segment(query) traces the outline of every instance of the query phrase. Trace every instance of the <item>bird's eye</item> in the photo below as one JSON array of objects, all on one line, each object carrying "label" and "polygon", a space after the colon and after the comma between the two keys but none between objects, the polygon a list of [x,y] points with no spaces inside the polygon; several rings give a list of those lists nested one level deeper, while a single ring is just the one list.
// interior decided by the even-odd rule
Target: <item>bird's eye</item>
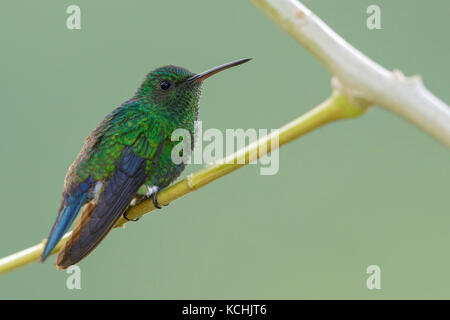
[{"label": "bird's eye", "polygon": [[167,90],[171,87],[171,83],[168,81],[165,80],[161,81],[159,85],[162,90]]}]

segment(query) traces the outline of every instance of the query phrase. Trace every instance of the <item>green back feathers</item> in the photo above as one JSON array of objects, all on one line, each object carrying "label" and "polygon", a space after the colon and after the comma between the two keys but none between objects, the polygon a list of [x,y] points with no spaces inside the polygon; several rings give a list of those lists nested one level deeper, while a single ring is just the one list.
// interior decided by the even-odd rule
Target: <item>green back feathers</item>
[{"label": "green back feathers", "polygon": [[125,147],[130,146],[135,154],[147,159],[152,159],[160,144],[164,141],[169,141],[173,131],[179,128],[189,130],[194,136],[194,123],[198,117],[198,106],[201,90],[201,83],[184,82],[194,74],[183,68],[174,66],[166,66],[156,69],[148,74],[133,98],[123,104],[108,115],[91,133],[86,140],[85,145],[72,165],[66,177],[66,185],[83,181],[90,176],[96,180],[103,180],[111,177],[115,170],[116,165]]}]

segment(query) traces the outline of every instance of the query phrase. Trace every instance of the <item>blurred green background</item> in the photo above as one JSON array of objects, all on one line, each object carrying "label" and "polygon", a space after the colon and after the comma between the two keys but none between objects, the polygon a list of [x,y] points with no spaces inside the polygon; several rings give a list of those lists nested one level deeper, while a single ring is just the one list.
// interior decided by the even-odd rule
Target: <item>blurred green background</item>
[{"label": "blurred green background", "polygon": [[[133,298],[138,299],[221,298],[294,299],[317,298],[450,298],[450,212],[449,207],[450,173],[449,150],[408,123],[376,106],[362,117],[328,125],[281,149],[279,174],[260,177],[258,165],[246,167],[120,230],[113,231],[94,253],[81,263],[82,290],[66,290],[67,273],[54,270],[52,256],[46,264],[33,264],[0,277],[0,298]],[[0,129],[0,187],[2,219],[0,226],[0,256],[4,256],[38,243],[47,236],[56,215],[65,174],[87,135],[110,111],[132,95],[148,70],[166,64],[180,65],[196,72],[242,57],[253,57],[254,61],[210,79],[204,86],[200,113],[204,128],[277,128],[312,108],[330,95],[330,76],[318,61],[281,30],[247,0],[149,1],[10,1],[2,1],[0,13],[0,82],[1,104]],[[379,1],[375,0],[317,1],[309,0],[303,2],[347,40],[389,69],[400,68],[406,75],[421,74],[426,85],[444,101],[450,102],[448,85],[450,41],[448,37],[450,2],[445,0],[422,1],[416,0]],[[82,30],[66,29],[66,9],[71,3],[81,6]],[[381,6],[382,30],[367,30],[366,9],[371,3]],[[373,263],[381,267],[381,290],[368,290],[366,268]],[[183,176],[200,167],[191,165]]]}]

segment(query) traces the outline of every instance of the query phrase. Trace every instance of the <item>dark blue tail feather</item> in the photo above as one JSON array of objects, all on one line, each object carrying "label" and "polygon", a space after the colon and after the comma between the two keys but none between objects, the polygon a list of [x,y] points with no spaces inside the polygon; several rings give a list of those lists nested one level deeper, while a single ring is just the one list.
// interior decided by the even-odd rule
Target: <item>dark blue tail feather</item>
[{"label": "dark blue tail feather", "polygon": [[91,181],[86,181],[80,185],[77,191],[74,195],[69,195],[63,200],[63,204],[61,209],[58,214],[57,218],[52,228],[47,240],[43,253],[42,253],[40,261],[44,262],[51,253],[65,233],[66,233],[74,221],[78,213],[85,202],[88,194]]}]

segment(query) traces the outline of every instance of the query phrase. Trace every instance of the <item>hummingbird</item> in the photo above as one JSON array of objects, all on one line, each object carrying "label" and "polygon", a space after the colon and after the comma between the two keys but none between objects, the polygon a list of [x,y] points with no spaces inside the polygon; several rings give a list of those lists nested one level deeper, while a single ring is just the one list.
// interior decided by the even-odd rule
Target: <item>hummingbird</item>
[{"label": "hummingbird", "polygon": [[[104,118],[96,128],[92,130],[75,160],[69,168],[65,178],[61,201],[57,216],[46,242],[40,261],[44,262],[73,223],[79,212],[83,208],[81,216],[77,220],[69,238],[61,249],[55,263],[56,267],[61,270],[75,264],[92,252],[104,238],[122,215],[129,220],[125,213],[129,205],[138,195],[138,189],[145,187],[147,198],[151,197],[156,208],[161,208],[157,201],[158,192],[172,183],[185,168],[185,162],[176,164],[171,159],[172,150],[177,142],[171,140],[171,135],[174,130],[181,128],[189,131],[193,141],[195,126],[199,111],[199,100],[203,81],[213,75],[226,69],[245,63],[251,58],[238,60],[195,74],[182,67],[169,65],[158,68],[148,73],[133,97],[123,103]],[[195,146],[191,142],[191,152]]]}]

